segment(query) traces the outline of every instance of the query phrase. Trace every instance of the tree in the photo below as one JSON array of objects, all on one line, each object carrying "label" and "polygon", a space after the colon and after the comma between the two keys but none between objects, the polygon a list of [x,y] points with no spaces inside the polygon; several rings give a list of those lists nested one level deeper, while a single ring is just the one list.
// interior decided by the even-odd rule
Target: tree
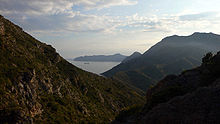
[{"label": "tree", "polygon": [[213,56],[212,52],[208,52],[202,59],[203,64],[207,64],[211,61],[210,60]]}]

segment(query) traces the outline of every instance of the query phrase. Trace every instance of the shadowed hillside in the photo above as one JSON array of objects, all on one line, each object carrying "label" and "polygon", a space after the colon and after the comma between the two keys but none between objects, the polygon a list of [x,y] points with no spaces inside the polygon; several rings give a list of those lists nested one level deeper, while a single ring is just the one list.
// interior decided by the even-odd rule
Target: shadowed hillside
[{"label": "shadowed hillside", "polygon": [[178,36],[176,35],[165,38],[161,41],[148,50],[141,56],[128,62],[120,64],[108,71],[103,73],[105,76],[128,82],[133,85],[145,91],[148,88],[164,77],[169,74],[178,74],[182,71],[198,66],[201,62],[203,55],[210,51],[215,52],[220,48],[220,36],[216,34],[210,33],[195,33],[189,36]]},{"label": "shadowed hillside", "polygon": [[219,120],[220,112],[220,52],[219,52],[214,56],[210,53],[206,54],[202,61],[203,61],[202,65],[194,69],[182,72],[180,75],[170,75],[159,81],[157,85],[147,90],[146,97],[146,105],[142,108],[133,108],[125,111],[120,114],[114,122],[115,123],[129,123],[152,124],[166,124],[170,123],[193,124],[211,124],[209,123],[215,124],[220,123],[220,118]]}]

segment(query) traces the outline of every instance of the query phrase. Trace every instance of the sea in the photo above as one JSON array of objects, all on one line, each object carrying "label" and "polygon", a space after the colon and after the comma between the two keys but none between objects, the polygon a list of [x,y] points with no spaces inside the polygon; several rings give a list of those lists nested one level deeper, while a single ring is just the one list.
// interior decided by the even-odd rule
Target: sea
[{"label": "sea", "polygon": [[82,61],[77,61],[69,60],[69,62],[70,62],[74,65],[86,71],[94,73],[100,75],[102,73],[111,69],[115,66],[121,63],[119,62],[98,62]]}]

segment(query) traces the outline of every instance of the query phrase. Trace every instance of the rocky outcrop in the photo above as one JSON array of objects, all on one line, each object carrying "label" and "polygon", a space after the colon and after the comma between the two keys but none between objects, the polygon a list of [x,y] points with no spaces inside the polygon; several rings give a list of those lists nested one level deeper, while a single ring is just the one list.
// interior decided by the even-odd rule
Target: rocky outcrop
[{"label": "rocky outcrop", "polygon": [[0,35],[5,35],[5,31],[3,22],[1,22],[0,25]]}]

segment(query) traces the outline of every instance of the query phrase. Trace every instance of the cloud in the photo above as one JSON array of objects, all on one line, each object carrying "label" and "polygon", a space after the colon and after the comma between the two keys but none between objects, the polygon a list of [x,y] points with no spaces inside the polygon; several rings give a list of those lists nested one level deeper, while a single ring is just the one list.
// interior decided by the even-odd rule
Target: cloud
[{"label": "cloud", "polygon": [[108,32],[109,29],[113,29],[114,27],[114,22],[111,17],[105,16],[89,15],[80,14],[71,19],[68,23],[66,23],[67,30],[74,32]]},{"label": "cloud", "polygon": [[114,24],[111,17],[92,15],[83,14],[79,11],[74,10],[74,7],[79,6],[85,11],[93,9],[99,9],[108,8],[114,6],[121,6],[134,5],[138,2],[134,0],[0,0],[0,14],[1,14],[7,17],[23,27],[25,29],[29,31],[36,32],[60,32],[64,31],[77,32],[110,32],[115,29],[116,26]]},{"label": "cloud", "polygon": [[144,32],[149,33],[149,32],[174,33],[187,30],[194,31],[207,30],[212,28],[209,27],[217,26],[218,28],[220,22],[217,21],[219,17],[215,14],[216,16],[212,15],[212,19],[208,16],[201,17],[202,19],[198,18],[198,15],[192,16],[193,14],[189,17],[191,19],[181,18],[189,15],[175,15],[155,16],[157,15],[149,16],[140,16],[137,14],[125,17],[121,16],[116,17],[111,16],[89,15],[78,13],[72,17],[65,14],[52,15],[46,16],[28,18],[24,18],[24,19],[20,17],[20,23],[24,25],[22,27],[29,29],[33,31],[60,32],[70,32],[81,33],[85,32],[94,33],[103,33],[132,32],[136,33],[140,32]]},{"label": "cloud", "polygon": [[187,14],[179,16],[179,19],[183,21],[195,21],[209,18],[209,19],[214,17],[215,18],[217,14],[218,16],[218,13],[216,12],[203,12],[203,13],[189,14]]},{"label": "cloud", "polygon": [[138,3],[137,1],[123,0],[94,0],[92,3],[91,0],[89,4],[84,2],[78,4],[84,5],[83,6],[84,8],[89,9],[99,9],[108,8],[114,6],[123,6],[121,5],[125,6],[130,5],[134,5]]},{"label": "cloud", "polygon": [[79,5],[83,8],[86,9],[99,9],[108,8],[114,6],[133,5],[137,4],[137,1],[123,0],[1,0],[0,3],[1,3],[0,6],[1,13],[7,14],[24,13],[22,14],[33,15],[47,15],[63,13],[74,13],[73,7]]},{"label": "cloud", "polygon": [[19,23],[20,26],[27,30],[31,32],[39,32],[43,33],[50,32],[52,33],[57,32],[57,33],[62,32],[68,32],[79,33],[88,32],[92,33],[103,32],[108,33],[113,30],[116,30],[114,29],[115,27],[114,22],[111,17],[104,16],[88,15],[81,14],[77,14],[73,17],[61,14],[57,14],[59,15],[45,15],[40,17],[34,16],[30,18],[30,17],[25,18],[21,17],[12,17],[15,18],[17,23]]},{"label": "cloud", "polygon": [[75,7],[79,7],[85,11],[89,11],[92,9],[99,11],[104,8],[108,8],[114,6],[124,6],[133,5],[137,4],[137,0],[0,0],[0,13],[4,15],[18,24],[26,30],[30,32],[39,32],[43,33],[48,32],[68,32],[81,33],[83,32],[96,33],[133,32],[154,32],[171,33],[175,33],[181,30],[203,30],[208,27],[219,26],[220,14],[217,12],[211,12],[191,13],[185,14],[167,15],[163,15],[141,16],[137,14],[132,15],[128,16],[111,16],[90,14],[86,14],[74,8]]},{"label": "cloud", "polygon": [[50,15],[54,14],[70,12],[72,7],[74,4],[75,3],[65,0],[61,0],[63,1],[57,0],[18,0],[1,0],[0,9],[2,13],[7,14],[19,14],[21,13],[25,15]]},{"label": "cloud", "polygon": [[170,23],[174,23],[175,19],[172,17],[161,18],[155,15],[149,16],[140,16],[137,14],[135,14],[131,16],[128,16],[123,19],[122,20],[120,24],[118,24],[118,28],[120,29],[121,28],[126,30],[130,30],[138,32],[170,32],[171,29],[169,27]]}]

